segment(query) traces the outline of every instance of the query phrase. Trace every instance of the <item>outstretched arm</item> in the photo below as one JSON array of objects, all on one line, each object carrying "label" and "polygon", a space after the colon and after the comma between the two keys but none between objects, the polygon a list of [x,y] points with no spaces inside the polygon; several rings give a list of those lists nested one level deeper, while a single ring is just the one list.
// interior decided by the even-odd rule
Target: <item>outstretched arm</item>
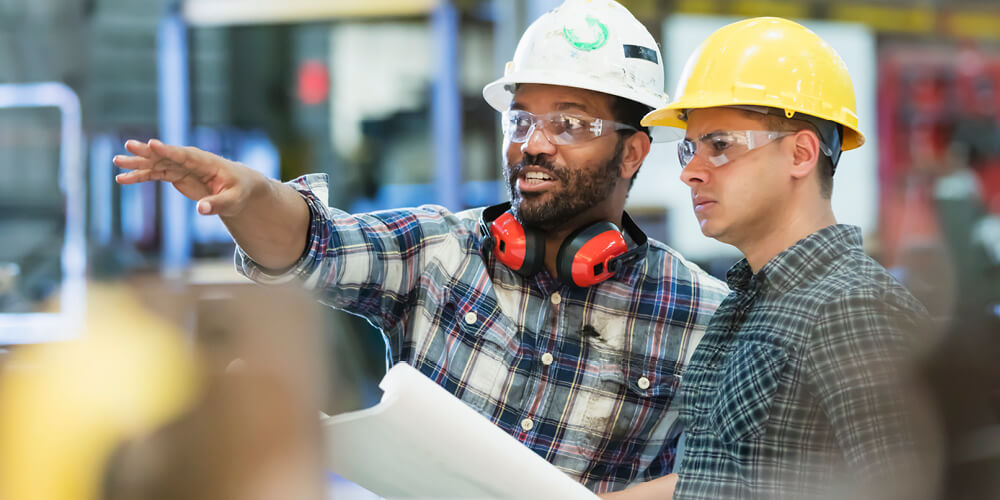
[{"label": "outstretched arm", "polygon": [[298,260],[305,248],[310,216],[307,204],[293,188],[267,178],[246,166],[193,147],[169,146],[155,139],[145,143],[133,140],[126,142],[125,148],[134,156],[120,155],[114,158],[114,165],[130,171],[116,176],[116,182],[125,185],[153,181],[170,182],[184,196],[198,202],[197,211],[203,215],[219,215],[238,245],[258,264],[268,269],[283,269],[291,266]]}]

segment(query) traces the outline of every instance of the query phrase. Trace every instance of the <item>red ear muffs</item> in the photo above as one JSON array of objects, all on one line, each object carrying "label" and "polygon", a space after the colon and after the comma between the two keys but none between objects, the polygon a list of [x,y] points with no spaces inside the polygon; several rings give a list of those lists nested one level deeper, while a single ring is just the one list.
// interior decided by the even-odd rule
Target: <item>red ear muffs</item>
[{"label": "red ear muffs", "polygon": [[495,242],[494,249],[498,260],[508,267],[523,275],[530,276],[535,274],[543,267],[544,259],[544,240],[538,232],[523,227],[510,212],[506,212],[491,224],[490,229]]},{"label": "red ear muffs", "polygon": [[624,230],[634,242],[633,248],[629,249],[628,244],[617,226],[609,222],[600,221],[581,228],[570,234],[563,242],[557,255],[557,270],[559,280],[566,284],[579,287],[590,287],[610,278],[625,264],[639,260],[646,255],[648,248],[648,238],[626,212],[622,214],[622,226]]},{"label": "red ear muffs", "polygon": [[561,246],[557,256],[557,270],[560,281],[580,287],[587,287],[595,285],[611,277],[617,269],[617,263],[614,259],[623,255],[628,251],[628,246],[618,228],[610,222],[598,222],[585,227],[569,235]]},{"label": "red ear muffs", "polygon": [[[636,244],[631,250],[617,226],[609,222],[601,221],[581,228],[567,236],[557,254],[557,267],[558,279],[565,284],[580,287],[593,286],[611,277],[624,263],[637,260],[645,255],[648,247],[647,237],[635,224],[627,213],[622,214],[623,227]],[[485,250],[492,252],[501,263],[523,276],[532,276],[544,267],[544,238],[541,232],[523,227],[509,211],[510,203],[505,203],[485,208],[479,222]]]},{"label": "red ear muffs", "polygon": [[480,221],[481,231],[485,237],[483,242],[502,264],[524,276],[531,276],[541,270],[544,264],[544,239],[538,231],[524,228],[509,211],[509,203],[486,208]]}]

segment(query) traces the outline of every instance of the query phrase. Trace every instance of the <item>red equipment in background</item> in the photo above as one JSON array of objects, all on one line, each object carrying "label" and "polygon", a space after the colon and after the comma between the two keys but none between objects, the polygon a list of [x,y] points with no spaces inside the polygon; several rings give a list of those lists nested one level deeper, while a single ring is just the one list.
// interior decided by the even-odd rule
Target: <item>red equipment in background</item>
[{"label": "red equipment in background", "polygon": [[934,186],[938,179],[953,172],[957,165],[970,166],[981,186],[981,202],[986,208],[1000,211],[1000,98],[1000,54],[985,54],[971,46],[897,46],[886,47],[881,53],[878,95],[878,131],[880,139],[880,257],[887,266],[893,266],[911,248],[941,243],[941,230],[934,204]]}]

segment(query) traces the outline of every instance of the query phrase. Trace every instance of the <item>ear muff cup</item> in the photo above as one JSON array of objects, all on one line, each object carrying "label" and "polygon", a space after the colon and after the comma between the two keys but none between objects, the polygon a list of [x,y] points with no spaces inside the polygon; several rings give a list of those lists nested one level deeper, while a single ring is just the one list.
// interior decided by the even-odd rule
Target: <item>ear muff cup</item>
[{"label": "ear muff cup", "polygon": [[595,285],[611,277],[617,269],[618,258],[628,252],[628,246],[617,226],[609,222],[598,222],[579,229],[568,236],[561,246],[557,255],[557,266],[558,278],[563,283],[579,287],[587,287]]},{"label": "ear muff cup", "polygon": [[544,264],[544,251],[545,247],[543,235],[538,231],[523,227],[510,212],[505,212],[490,225],[491,234],[495,242],[493,249],[497,258],[506,266],[524,276],[532,276],[542,269]]},{"label": "ear muff cup", "polygon": [[541,232],[523,227],[509,211],[509,203],[486,207],[480,220],[480,232],[484,235],[483,244],[502,264],[521,275],[526,276],[532,276],[541,270],[544,266],[544,238]]}]

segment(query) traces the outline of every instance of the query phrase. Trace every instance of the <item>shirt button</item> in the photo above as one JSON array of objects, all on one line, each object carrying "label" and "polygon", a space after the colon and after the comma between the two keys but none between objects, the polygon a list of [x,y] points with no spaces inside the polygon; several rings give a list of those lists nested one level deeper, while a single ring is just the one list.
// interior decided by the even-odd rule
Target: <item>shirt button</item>
[{"label": "shirt button", "polygon": [[558,292],[554,292],[550,297],[551,304],[558,305],[561,303],[561,294]]},{"label": "shirt button", "polygon": [[637,384],[640,389],[645,390],[649,388],[650,386],[650,382],[648,378],[644,376],[638,379]]},{"label": "shirt button", "polygon": [[521,421],[521,426],[524,431],[531,431],[534,425],[533,421],[530,419],[526,418]]},{"label": "shirt button", "polygon": [[550,353],[544,353],[541,358],[543,365],[547,366],[552,364],[553,360],[554,359],[552,354]]},{"label": "shirt button", "polygon": [[476,313],[472,311],[468,312],[464,317],[465,322],[470,325],[476,323],[478,319],[478,317]]}]

